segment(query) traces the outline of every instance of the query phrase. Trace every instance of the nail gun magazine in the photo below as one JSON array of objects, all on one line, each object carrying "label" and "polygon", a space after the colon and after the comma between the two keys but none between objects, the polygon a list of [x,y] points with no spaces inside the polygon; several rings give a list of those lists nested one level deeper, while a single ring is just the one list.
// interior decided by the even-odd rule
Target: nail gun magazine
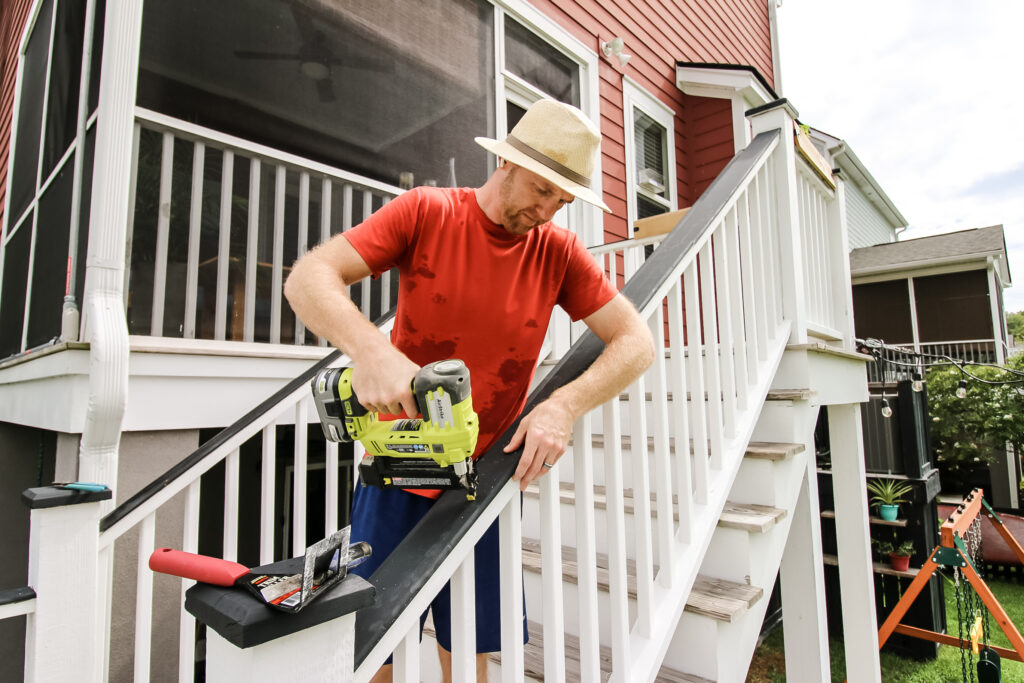
[{"label": "nail gun magazine", "polygon": [[320,371],[312,380],[312,390],[325,438],[337,442],[360,441],[367,451],[359,466],[360,477],[364,485],[410,489],[465,489],[469,500],[475,499],[477,480],[473,457],[479,431],[478,417],[473,408],[468,368],[462,360],[450,359],[425,365],[417,374],[411,387],[421,416],[384,421],[361,405],[351,386],[352,368],[330,368]]}]

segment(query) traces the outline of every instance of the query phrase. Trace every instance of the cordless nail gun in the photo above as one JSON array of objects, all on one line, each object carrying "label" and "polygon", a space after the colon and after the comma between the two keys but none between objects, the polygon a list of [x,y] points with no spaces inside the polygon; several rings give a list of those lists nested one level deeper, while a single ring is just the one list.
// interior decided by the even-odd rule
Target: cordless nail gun
[{"label": "cordless nail gun", "polygon": [[410,489],[465,489],[469,500],[475,499],[477,481],[473,458],[479,430],[478,418],[472,406],[469,372],[464,362],[454,359],[436,362],[423,367],[414,379],[412,388],[421,418],[383,421],[360,404],[351,386],[352,368],[331,368],[320,371],[312,380],[312,389],[325,438],[338,442],[361,441],[367,453],[359,465],[360,476],[364,485]]}]

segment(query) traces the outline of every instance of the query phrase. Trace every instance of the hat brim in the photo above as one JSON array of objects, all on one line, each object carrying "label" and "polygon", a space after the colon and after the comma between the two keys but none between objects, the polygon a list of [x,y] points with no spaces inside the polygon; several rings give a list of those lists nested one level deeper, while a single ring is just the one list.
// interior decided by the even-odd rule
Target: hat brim
[{"label": "hat brim", "polygon": [[607,212],[612,213],[611,209],[605,204],[599,196],[588,187],[574,182],[536,160],[521,152],[506,142],[483,137],[475,137],[474,141],[488,151],[514,164],[539,175],[566,192]]}]

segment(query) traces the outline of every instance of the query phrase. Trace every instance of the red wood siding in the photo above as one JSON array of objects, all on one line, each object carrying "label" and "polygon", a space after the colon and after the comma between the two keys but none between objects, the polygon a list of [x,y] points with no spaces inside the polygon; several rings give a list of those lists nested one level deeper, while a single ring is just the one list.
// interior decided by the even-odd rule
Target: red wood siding
[{"label": "red wood siding", "polygon": [[7,177],[11,127],[18,60],[18,50],[23,30],[32,4],[31,0],[5,0],[3,12],[0,18],[0,224],[2,224],[6,202]]},{"label": "red wood siding", "polygon": [[626,238],[626,185],[624,175],[624,117],[622,107],[622,74],[627,75],[673,110],[676,116],[677,193],[680,206],[690,206],[733,155],[731,112],[727,101],[685,96],[675,85],[675,67],[677,60],[753,66],[771,83],[773,75],[768,0],[532,0],[532,4],[600,55],[600,43],[617,36],[624,39],[626,53],[634,56],[622,70],[602,57],[599,62],[601,128],[605,139],[603,146],[603,198],[615,214],[604,217],[607,241]]}]

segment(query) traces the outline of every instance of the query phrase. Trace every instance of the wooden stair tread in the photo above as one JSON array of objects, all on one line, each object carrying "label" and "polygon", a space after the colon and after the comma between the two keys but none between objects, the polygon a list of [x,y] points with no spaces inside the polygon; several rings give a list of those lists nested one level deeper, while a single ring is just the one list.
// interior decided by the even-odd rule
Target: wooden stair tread
[{"label": "wooden stair tread", "polygon": [[786,351],[806,351],[826,354],[861,361],[874,361],[872,356],[834,346],[821,341],[816,341],[802,344],[787,345]]},{"label": "wooden stair tread", "polygon": [[723,507],[723,511],[718,523],[721,526],[755,532],[764,533],[787,515],[785,510],[768,506],[752,504],[743,504],[727,501]]},{"label": "wooden stair tread", "polygon": [[[543,636],[543,627],[539,622],[528,621],[529,642],[524,646],[524,672],[526,676],[544,681]],[[565,661],[565,676],[568,681],[581,681],[580,652],[579,639],[576,635],[564,633]],[[714,683],[707,679],[682,672],[663,666],[659,671],[655,679],[655,683]],[[612,665],[612,652],[610,646],[600,645],[599,656],[601,674],[601,681],[607,681],[610,676]],[[492,653],[489,658],[500,665],[501,659],[500,653]],[[424,631],[433,635],[432,630],[425,627]]]},{"label": "wooden stair tread", "polygon": [[[804,445],[796,443],[750,442],[745,452],[745,457],[749,457],[777,461],[783,460],[804,450]],[[593,447],[603,449],[605,444],[605,435],[600,433],[594,433],[591,442]],[[631,450],[632,440],[630,435],[622,435],[620,438],[622,450]],[[647,446],[649,451],[654,449],[655,442],[653,436],[647,436]],[[669,453],[675,453],[675,437],[669,437]],[[693,441],[690,439],[690,451],[693,452]]]},{"label": "wooden stair tread", "polygon": [[766,399],[778,401],[804,401],[808,400],[814,396],[816,392],[810,389],[776,389],[768,391]]},{"label": "wooden stair tread", "polygon": [[[762,597],[763,589],[698,574],[686,605],[686,611],[710,617],[719,621],[731,621],[744,612]],[[542,572],[541,542],[523,537],[522,561],[524,570],[538,575]],[[561,546],[563,581],[578,584],[578,566],[575,547]],[[596,553],[598,591],[605,592],[610,590],[610,580],[608,556],[602,553]],[[627,593],[632,600],[637,598],[635,562],[627,557]],[[654,574],[659,570],[655,566]]]}]

